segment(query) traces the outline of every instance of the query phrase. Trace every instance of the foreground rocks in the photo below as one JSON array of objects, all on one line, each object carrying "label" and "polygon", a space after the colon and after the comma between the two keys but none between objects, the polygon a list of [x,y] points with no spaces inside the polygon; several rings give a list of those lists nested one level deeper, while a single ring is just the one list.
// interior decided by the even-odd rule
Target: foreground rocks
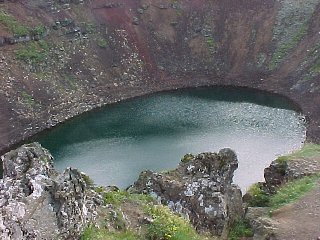
[{"label": "foreground rocks", "polygon": [[[152,223],[152,220],[141,223],[139,219],[146,214],[141,209],[135,210],[140,203],[131,200],[121,203],[121,209],[115,210],[112,204],[104,205],[101,195],[93,191],[89,178],[77,170],[70,168],[59,174],[53,167],[53,157],[37,143],[32,143],[21,147],[8,153],[1,157],[3,164],[3,177],[0,181],[0,239],[78,239],[85,228],[91,223],[98,226],[100,221],[103,220],[103,228],[111,229],[114,224],[119,226],[119,221],[125,225],[132,226],[134,230],[139,226]],[[234,152],[229,149],[224,149],[217,153],[204,153],[194,156],[190,154],[186,155],[176,169],[166,173],[160,174],[148,171],[142,172],[136,183],[130,188],[131,192],[147,193],[153,196],[158,202],[168,206],[173,211],[189,219],[199,232],[210,232],[215,235],[226,237],[230,226],[236,219],[243,216],[241,191],[237,186],[232,184],[233,173],[238,165],[237,157]],[[113,216],[118,215],[118,210],[123,220],[108,218],[107,223],[103,216]],[[132,223],[125,224],[126,219]],[[112,190],[105,190],[105,194]]]},{"label": "foreground rocks", "polygon": [[25,145],[2,156],[3,166],[3,178],[0,182],[0,239],[66,239],[77,239],[85,226],[96,218],[96,209],[99,204],[100,200],[96,193],[94,193],[88,185],[87,177],[75,169],[67,169],[61,174],[54,170],[52,163],[53,159],[49,152],[41,147],[39,143]]},{"label": "foreground rocks", "polygon": [[241,191],[238,186],[232,184],[233,173],[237,169],[238,165],[237,157],[233,151],[229,149],[222,149],[218,154],[214,153],[203,153],[195,156],[191,155],[186,155],[175,170],[165,173],[156,173],[149,171],[142,172],[138,179],[130,189],[131,192],[146,193],[151,195],[159,202],[163,204],[168,205],[170,209],[182,215],[191,221],[198,231],[210,231],[212,234],[226,237],[229,227],[235,220],[243,215]]}]

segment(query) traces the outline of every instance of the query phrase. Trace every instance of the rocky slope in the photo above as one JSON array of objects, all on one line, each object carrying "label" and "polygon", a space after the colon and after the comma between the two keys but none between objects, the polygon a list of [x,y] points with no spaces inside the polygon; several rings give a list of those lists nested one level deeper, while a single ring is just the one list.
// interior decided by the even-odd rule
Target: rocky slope
[{"label": "rocky slope", "polygon": [[234,0],[218,1],[194,0],[190,1],[174,0],[92,0],[52,0],[10,1],[2,0],[0,4],[0,101],[0,149],[4,151],[8,147],[42,130],[95,107],[127,98],[161,90],[204,85],[228,85],[241,86],[264,90],[286,96],[299,106],[309,119],[308,139],[316,142],[320,142],[320,109],[318,105],[320,101],[320,33],[320,6],[318,0],[297,1],[293,0],[268,1],[260,0]]}]

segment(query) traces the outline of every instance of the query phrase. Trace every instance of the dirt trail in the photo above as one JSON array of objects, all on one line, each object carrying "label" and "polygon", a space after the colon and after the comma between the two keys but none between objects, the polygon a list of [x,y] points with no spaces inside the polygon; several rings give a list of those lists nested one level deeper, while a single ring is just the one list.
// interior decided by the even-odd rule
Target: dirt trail
[{"label": "dirt trail", "polygon": [[298,201],[292,204],[283,207],[275,212],[274,213],[272,218],[277,224],[277,228],[275,232],[277,239],[286,240],[315,240],[320,239],[320,181],[318,181],[315,188],[308,193],[304,196]]}]

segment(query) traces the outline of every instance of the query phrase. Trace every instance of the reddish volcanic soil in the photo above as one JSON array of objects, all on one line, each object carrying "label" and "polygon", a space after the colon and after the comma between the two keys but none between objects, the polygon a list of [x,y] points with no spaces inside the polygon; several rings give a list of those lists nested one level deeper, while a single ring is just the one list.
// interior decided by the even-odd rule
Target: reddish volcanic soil
[{"label": "reddish volcanic soil", "polygon": [[[253,88],[283,95],[289,99],[307,115],[309,124],[307,136],[309,141],[320,142],[320,86],[318,65],[320,46],[320,4],[293,2],[286,6],[288,1],[240,0],[213,1],[199,0],[188,1],[138,0],[101,0],[85,1],[83,5],[75,1],[69,4],[58,4],[39,0],[27,1],[17,1],[0,3],[3,9],[12,15],[18,23],[33,28],[40,25],[46,26],[48,30],[46,34],[40,37],[50,46],[45,49],[40,45],[35,46],[46,54],[39,62],[17,59],[17,51],[27,47],[30,42],[10,45],[7,40],[2,44],[0,56],[4,58],[0,64],[0,95],[1,99],[0,150],[4,151],[14,144],[42,130],[53,126],[90,109],[127,98],[164,90],[209,85],[228,85]],[[0,23],[0,40],[12,35],[4,23]],[[301,23],[301,29],[291,29],[291,26],[299,26],[299,21],[306,21]],[[300,38],[296,38],[297,33],[303,32]],[[283,15],[287,22],[281,23]]]}]

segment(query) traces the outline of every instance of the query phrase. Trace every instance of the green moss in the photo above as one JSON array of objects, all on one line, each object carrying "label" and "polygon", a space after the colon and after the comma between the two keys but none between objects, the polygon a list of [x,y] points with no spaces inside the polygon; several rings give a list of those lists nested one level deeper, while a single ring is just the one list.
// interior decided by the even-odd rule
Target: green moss
[{"label": "green moss", "polygon": [[250,196],[250,199],[248,203],[250,207],[265,207],[269,205],[270,197],[266,192],[261,189],[260,184],[256,183],[251,186],[247,192]]},{"label": "green moss", "polygon": [[40,159],[40,161],[46,164],[48,163],[48,158],[43,156],[41,156]]},{"label": "green moss", "polygon": [[194,157],[194,155],[190,153],[187,153],[189,154],[185,154],[181,159],[181,162],[187,162],[191,161]]},{"label": "green moss", "polygon": [[0,11],[0,22],[6,27],[8,31],[17,36],[24,36],[28,34],[29,33],[29,29],[22,24],[16,21],[13,16],[10,15],[1,10]]},{"label": "green moss", "polygon": [[295,34],[292,38],[290,38],[286,41],[281,44],[277,47],[275,52],[273,54],[270,62],[268,68],[269,70],[273,70],[277,68],[278,64],[282,62],[282,61],[288,54],[301,40],[305,35],[307,31],[307,25],[305,24],[300,27],[300,28]]},{"label": "green moss", "polygon": [[241,239],[244,237],[251,237],[253,236],[253,232],[248,222],[245,221],[241,219],[237,221],[231,226],[228,238],[230,240],[236,240]]},{"label": "green moss", "polygon": [[104,192],[104,187],[100,186],[94,188],[95,192],[100,193],[100,194]]},{"label": "green moss", "polygon": [[182,16],[183,14],[183,12],[181,8],[177,8],[176,11],[177,16]]},{"label": "green moss", "polygon": [[18,60],[20,60],[24,61],[28,63],[32,63],[34,64],[42,62],[46,59],[49,48],[48,44],[45,41],[41,40],[40,41],[34,42],[30,42],[22,44],[20,44],[19,49],[15,51],[16,56]]},{"label": "green moss", "polygon": [[284,205],[291,203],[295,201],[304,195],[309,191],[315,186],[315,182],[320,179],[320,175],[317,175],[313,176],[308,176],[285,184],[278,189],[275,195],[271,196],[270,199],[269,204],[271,212],[272,211],[279,208]]},{"label": "green moss", "polygon": [[32,35],[43,35],[45,33],[46,29],[43,25],[38,25],[40,26],[37,26],[31,29],[30,32]]},{"label": "green moss", "polygon": [[102,48],[106,48],[108,46],[108,42],[104,39],[103,38],[99,38],[98,40],[97,38],[97,45]]},{"label": "green moss", "polygon": [[214,50],[215,49],[217,44],[215,40],[211,37],[207,37],[206,40],[206,42],[210,50]]},{"label": "green moss", "polygon": [[81,174],[81,175],[85,182],[88,186],[93,186],[94,185],[93,181],[89,176],[85,174]]}]

